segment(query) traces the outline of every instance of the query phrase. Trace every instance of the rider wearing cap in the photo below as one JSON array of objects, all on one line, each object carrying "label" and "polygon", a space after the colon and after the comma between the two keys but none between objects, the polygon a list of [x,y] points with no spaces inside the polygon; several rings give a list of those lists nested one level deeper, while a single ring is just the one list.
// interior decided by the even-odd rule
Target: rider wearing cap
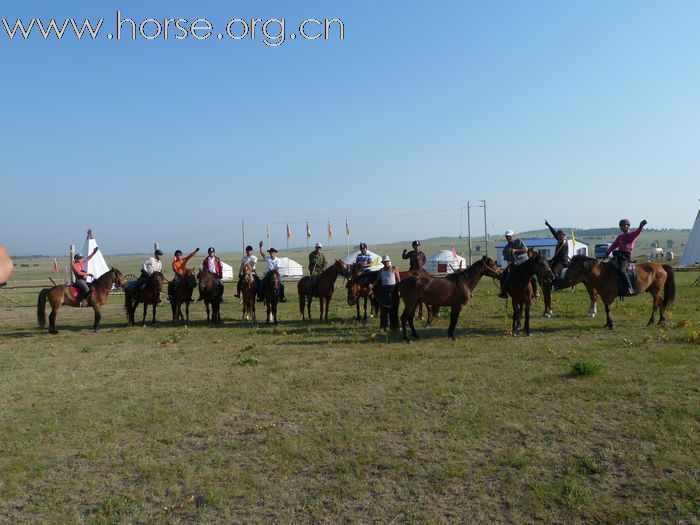
[{"label": "rider wearing cap", "polygon": [[162,259],[163,253],[160,249],[156,249],[153,256],[146,259],[142,266],[140,275],[133,287],[133,298],[135,300],[143,289],[148,278],[155,272],[162,272]]},{"label": "rider wearing cap", "polygon": [[555,276],[555,284],[557,279],[558,279],[562,269],[568,267],[570,261],[569,254],[569,246],[567,240],[566,232],[562,229],[554,230],[552,226],[545,219],[545,223],[553,236],[557,241],[554,255],[549,262],[552,271]]},{"label": "rider wearing cap", "polygon": [[308,266],[310,278],[307,287],[306,295],[312,296],[316,284],[318,280],[317,276],[325,270],[327,266],[327,262],[325,256],[322,252],[322,243],[316,242],[314,251],[309,254],[309,266]]},{"label": "rider wearing cap", "polygon": [[355,264],[362,268],[365,273],[371,270],[372,263],[372,259],[370,254],[368,253],[367,246],[363,241],[360,245],[360,253],[356,257]]},{"label": "rider wearing cap", "polygon": [[615,250],[613,255],[615,264],[613,265],[623,277],[624,281],[628,288],[628,295],[634,294],[634,289],[625,270],[630,263],[633,251],[638,237],[642,232],[644,227],[647,223],[646,219],[641,221],[638,228],[633,232],[629,232],[630,222],[627,218],[619,221],[619,226],[622,232],[617,237],[609,248],[607,249],[606,256]]},{"label": "rider wearing cap", "polygon": [[414,240],[412,243],[413,250],[408,252],[404,248],[402,255],[403,260],[409,259],[409,271],[422,271],[426,262],[426,258],[425,253],[421,251],[420,245],[421,247],[420,241]]},{"label": "rider wearing cap", "polygon": [[80,253],[74,254],[74,261],[71,266],[71,269],[74,275],[74,281],[73,285],[80,291],[77,301],[78,306],[83,306],[82,302],[88,295],[90,290],[87,282],[86,281],[86,277],[90,277],[94,278],[94,275],[83,270],[83,266],[96,254],[99,248],[95,247],[92,253],[85,259]]},{"label": "rider wearing cap", "polygon": [[251,267],[253,277],[258,288],[260,280],[256,272],[257,257],[253,253],[253,247],[249,245],[245,249],[245,254],[242,258],[239,270],[239,277],[237,285],[237,291],[234,297],[240,298],[241,291],[244,275],[244,267],[247,265]]},{"label": "rider wearing cap", "polygon": [[378,298],[380,305],[380,330],[386,330],[388,326],[389,313],[391,309],[393,300],[393,292],[394,288],[401,280],[398,269],[392,265],[391,259],[388,255],[384,255],[381,260],[383,267],[378,273],[377,277],[374,283],[369,286],[371,290],[379,289]]},{"label": "rider wearing cap", "polygon": [[[223,276],[223,270],[221,260],[216,254],[214,246],[207,249],[208,255],[204,260],[201,267],[202,271],[208,271],[216,280],[216,284],[220,291],[220,295],[223,296],[223,284],[221,280]],[[200,287],[200,295],[199,302],[203,299],[201,295],[202,291]]]},{"label": "rider wearing cap", "polygon": [[[504,235],[507,241],[502,251],[503,257],[508,264],[501,277],[501,290],[498,297],[507,299],[508,295],[506,289],[511,267],[519,265],[528,260],[528,248],[522,240],[516,237],[513,230],[507,230]],[[537,289],[537,283],[536,278],[532,277],[531,283],[536,298],[539,296]]]},{"label": "rider wearing cap", "polygon": [[272,247],[267,251],[269,255],[265,255],[263,251],[263,241],[259,241],[259,250],[266,263],[266,269],[263,278],[260,282],[258,293],[258,301],[262,301],[264,298],[264,291],[272,271],[277,271],[280,277],[279,282],[279,294],[280,302],[286,302],[286,299],[284,291],[284,285],[281,278],[280,264],[280,260],[277,256],[278,251]]}]

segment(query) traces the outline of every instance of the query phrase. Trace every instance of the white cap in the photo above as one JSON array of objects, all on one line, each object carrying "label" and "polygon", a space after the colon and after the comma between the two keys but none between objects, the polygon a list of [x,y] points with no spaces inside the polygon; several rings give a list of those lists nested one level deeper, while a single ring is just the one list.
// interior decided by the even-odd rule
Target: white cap
[{"label": "white cap", "polygon": [[387,262],[391,262],[391,260],[389,256],[388,255],[384,255],[381,260],[382,263]]},{"label": "white cap", "polygon": [[513,230],[506,230],[504,236],[513,236],[515,235]]},{"label": "white cap", "polygon": [[316,248],[321,248],[323,247],[321,243],[319,242],[318,241],[315,245]]}]

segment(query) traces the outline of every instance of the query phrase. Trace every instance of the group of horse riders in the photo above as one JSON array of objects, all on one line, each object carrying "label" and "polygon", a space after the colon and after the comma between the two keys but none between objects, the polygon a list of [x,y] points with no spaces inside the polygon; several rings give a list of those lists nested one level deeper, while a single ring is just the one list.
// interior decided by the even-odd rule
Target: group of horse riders
[{"label": "group of horse riders", "polygon": [[[627,294],[634,294],[633,287],[625,270],[630,263],[636,242],[648,221],[642,220],[635,231],[630,232],[630,220],[624,218],[618,222],[621,232],[607,250],[606,257],[613,253],[613,266],[628,289]],[[380,328],[386,328],[394,288],[400,281],[399,271],[393,265],[388,255],[381,257],[382,267],[371,287],[379,301],[381,307]],[[263,251],[264,242],[260,241],[259,252],[267,264],[262,281],[255,272],[258,259],[254,254],[252,246],[248,245],[241,262],[235,297],[240,297],[244,266],[249,265],[256,283],[260,302],[271,272],[280,272],[280,260],[277,256],[278,252],[274,247],[269,248],[266,255]],[[508,264],[502,275],[500,297],[507,298],[506,287],[511,267],[521,264],[529,258],[529,249],[521,239],[517,238],[512,230],[507,230],[504,235],[507,242],[502,252],[504,259]],[[554,254],[549,263],[555,276],[554,287],[564,268],[568,267],[570,258],[566,232],[562,229],[555,230],[546,219],[545,224],[557,242]],[[82,269],[98,250],[97,246],[87,258],[77,253],[71,267],[79,294],[76,302],[82,306],[90,291],[86,278],[95,276]],[[133,286],[134,298],[138,296],[149,277],[156,272],[162,272],[163,251],[156,249],[153,256],[146,259],[142,266],[140,275]],[[317,277],[328,267],[321,243],[316,243],[314,250],[309,255],[308,269],[311,276],[307,293],[312,296]],[[402,259],[409,260],[409,271],[422,271],[427,259],[418,240],[412,242],[412,251],[403,250]],[[216,279],[217,285],[222,289],[222,263],[214,248],[210,247],[200,269],[211,273]],[[175,274],[172,289],[177,287],[178,282],[187,272],[187,262],[199,252],[197,248],[185,257],[180,249],[175,251],[171,267]],[[368,253],[367,244],[362,242],[354,264],[364,272],[369,272],[373,264],[372,256]],[[280,302],[286,302],[283,283],[280,279]],[[538,296],[536,278],[531,281],[536,296]]]},{"label": "group of horse riders", "polygon": [[[638,228],[633,232],[629,231],[631,224],[628,219],[621,219],[618,224],[622,233],[618,235],[606,252],[606,257],[613,253],[612,265],[626,287],[624,295],[633,295],[635,292],[626,270],[631,262],[632,256],[637,239],[647,223],[646,219],[641,221]],[[503,257],[508,264],[501,277],[501,291],[498,296],[504,299],[508,297],[506,290],[510,268],[526,261],[529,256],[529,250],[523,241],[517,238],[512,230],[507,230],[504,235],[507,242],[502,251]],[[562,270],[568,267],[570,259],[566,232],[562,229],[555,230],[546,219],[545,224],[557,242],[554,255],[548,262],[555,277],[552,288],[556,289],[557,281],[562,276]],[[537,280],[533,277],[531,281],[535,297],[539,295],[537,291]]]}]

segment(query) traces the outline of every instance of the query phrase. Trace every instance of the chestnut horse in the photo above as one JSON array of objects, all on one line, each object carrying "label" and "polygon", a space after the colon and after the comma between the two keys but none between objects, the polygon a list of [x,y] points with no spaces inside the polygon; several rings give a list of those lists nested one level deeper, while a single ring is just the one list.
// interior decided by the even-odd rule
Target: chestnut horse
[{"label": "chestnut horse", "polygon": [[257,284],[253,274],[252,266],[249,264],[245,264],[242,269],[243,273],[243,281],[241,285],[241,291],[243,307],[243,320],[246,320],[256,322],[256,308]]},{"label": "chestnut horse", "polygon": [[263,294],[266,307],[266,323],[274,322],[274,324],[278,324],[277,315],[277,309],[279,301],[280,285],[280,276],[278,270],[271,270],[269,275]]},{"label": "chestnut horse", "polygon": [[521,326],[521,318],[524,310],[525,318],[524,328],[527,335],[531,335],[530,324],[530,309],[534,294],[531,282],[531,277],[536,276],[540,281],[553,280],[554,276],[545,257],[535,252],[528,260],[518,265],[515,265],[510,268],[506,285],[506,289],[512,300],[512,307],[513,311],[512,322],[512,334],[517,335]]},{"label": "chestnut horse", "polygon": [[[68,285],[59,285],[51,288],[42,289],[38,295],[37,314],[39,326],[44,329],[46,322],[45,305],[48,300],[52,309],[49,315],[49,333],[54,334],[58,333],[55,322],[59,310],[62,305],[73,307],[79,307],[77,300],[78,291],[75,287]],[[107,272],[92,282],[87,304],[94,309],[94,331],[98,330],[101,317],[100,309],[106,303],[108,295],[114,285],[123,286],[124,278],[121,272],[114,268]]]},{"label": "chestnut horse", "polygon": [[[334,292],[336,279],[340,275],[347,278],[349,275],[346,263],[342,260],[338,259],[332,265],[319,274],[313,290],[313,296],[319,297],[320,309],[320,320],[324,320],[324,305],[325,307],[325,321],[328,321],[328,317],[329,305]],[[305,302],[307,306],[309,320],[311,320],[311,305],[313,297],[307,294],[308,283],[312,277],[306,276],[299,280],[297,286],[299,297],[300,312],[302,316],[302,320],[305,320]]]},{"label": "chestnut horse", "polygon": [[[172,320],[174,324],[184,320],[189,324],[189,311],[190,303],[193,301],[192,296],[193,290],[197,287],[197,283],[194,270],[192,269],[186,269],[185,275],[177,279],[169,282],[168,289],[171,300]],[[182,309],[182,304],[185,304],[185,316],[183,316]],[[175,287],[175,282],[178,285]]]},{"label": "chestnut horse", "polygon": [[465,306],[472,295],[472,291],[484,275],[496,278],[500,275],[500,271],[493,260],[485,256],[464,270],[459,270],[440,279],[418,275],[413,275],[402,281],[394,288],[394,300],[392,306],[392,326],[396,323],[399,305],[398,297],[404,301],[404,310],[401,316],[401,323],[404,340],[411,342],[406,332],[406,322],[410,327],[412,337],[418,340],[419,336],[415,329],[413,321],[419,302],[423,302],[434,307],[441,306],[451,306],[450,322],[447,334],[452,340],[456,340],[454,334],[461,310]]},{"label": "chestnut horse", "polygon": [[[590,285],[600,296],[605,306],[606,316],[606,327],[613,330],[614,324],[610,315],[610,306],[620,294],[618,287],[618,275],[616,269],[612,267],[611,263],[606,263],[581,255],[572,257],[567,274],[569,279],[582,281]],[[670,265],[655,263],[640,263],[635,265],[637,270],[637,279],[634,287],[637,295],[647,291],[652,295],[652,313],[647,325],[652,325],[655,320],[656,311],[659,310],[659,324],[665,324],[665,310],[674,302],[676,292],[674,272]]]},{"label": "chestnut horse", "polygon": [[152,324],[156,324],[156,312],[158,304],[161,302],[160,295],[163,283],[165,280],[164,275],[160,272],[156,271],[149,275],[138,294],[135,293],[133,288],[126,287],[125,292],[125,308],[127,315],[128,324],[132,327],[135,323],[135,313],[139,303],[143,303],[143,311],[142,326],[146,325],[146,318],[148,305],[152,305],[152,313],[153,317]]},{"label": "chestnut horse", "polygon": [[[223,286],[219,287],[217,281],[216,277],[207,270],[200,270],[197,276],[199,283],[199,289],[206,308],[207,316],[207,326],[212,323],[221,322],[220,308],[220,304],[223,293]],[[210,311],[211,304],[211,313]]]},{"label": "chestnut horse", "polygon": [[[544,300],[544,317],[548,318],[552,318],[552,297],[553,285],[556,284],[557,290],[562,290],[574,287],[578,282],[571,281],[566,271],[563,278],[556,275],[554,281],[546,279],[540,282],[542,293]],[[597,311],[597,304],[598,295],[594,289],[587,283],[583,283],[589,295],[590,300],[588,314],[589,318],[595,318]]]}]

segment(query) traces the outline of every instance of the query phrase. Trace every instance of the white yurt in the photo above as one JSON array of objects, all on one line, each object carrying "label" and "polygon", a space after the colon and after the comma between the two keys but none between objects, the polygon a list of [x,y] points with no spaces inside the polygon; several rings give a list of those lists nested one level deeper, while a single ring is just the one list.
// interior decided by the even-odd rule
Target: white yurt
[{"label": "white yurt", "polygon": [[[372,264],[370,268],[371,271],[380,270],[382,269],[381,256],[367,250],[367,253],[371,256],[372,260]],[[342,258],[343,261],[348,265],[354,265],[357,257],[361,251],[357,250]]]},{"label": "white yurt", "polygon": [[429,258],[428,258],[424,267],[425,271],[435,274],[440,273],[452,273],[458,270],[467,268],[467,264],[466,259],[458,255],[455,256],[451,250],[439,250]]},{"label": "white yurt", "polygon": [[280,257],[280,271],[281,277],[286,278],[298,279],[303,277],[303,269],[301,265],[295,261],[287,257]]},{"label": "white yurt", "polygon": [[[222,261],[221,263],[222,275],[222,281],[233,281],[234,279],[234,274],[232,266]],[[237,274],[236,277],[237,279]]]}]

